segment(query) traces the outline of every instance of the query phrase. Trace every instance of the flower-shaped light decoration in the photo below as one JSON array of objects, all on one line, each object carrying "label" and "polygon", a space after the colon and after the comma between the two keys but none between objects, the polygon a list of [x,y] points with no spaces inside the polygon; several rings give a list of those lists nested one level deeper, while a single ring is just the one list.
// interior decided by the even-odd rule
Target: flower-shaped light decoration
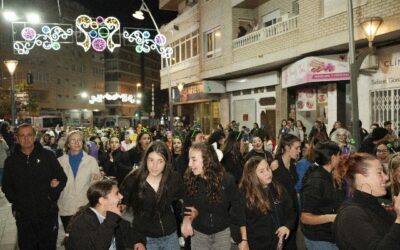
[{"label": "flower-shaped light decoration", "polygon": [[171,58],[174,50],[170,47],[165,47],[166,41],[166,37],[162,34],[157,34],[152,40],[150,37],[150,31],[145,31],[135,30],[130,33],[131,29],[129,28],[124,28],[123,34],[123,38],[127,39],[128,43],[135,43],[136,47],[135,49],[137,53],[148,53],[151,51],[156,51],[160,54],[162,58]]},{"label": "flower-shaped light decoration", "polygon": [[29,23],[15,22],[13,25],[13,43],[14,53],[22,55],[27,55],[36,46],[41,47],[46,50],[59,50],[61,47],[61,43],[72,43],[72,37],[74,32],[71,25],[67,24],[40,24],[30,25]]},{"label": "flower-shaped light decoration", "polygon": [[76,26],[84,36],[82,41],[78,41],[81,38],[77,36],[77,41],[77,45],[82,46],[86,53],[91,47],[98,52],[102,52],[107,48],[111,53],[116,48],[121,46],[119,33],[120,27],[120,23],[118,19],[114,17],[110,17],[104,18],[100,16],[94,19],[86,15],[79,15],[76,20]]}]

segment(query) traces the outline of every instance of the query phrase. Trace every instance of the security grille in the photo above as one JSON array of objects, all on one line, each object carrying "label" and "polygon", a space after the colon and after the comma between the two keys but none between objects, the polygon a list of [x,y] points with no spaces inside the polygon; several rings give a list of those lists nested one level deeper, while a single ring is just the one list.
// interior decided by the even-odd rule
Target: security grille
[{"label": "security grille", "polygon": [[371,115],[372,123],[377,123],[383,126],[384,121],[392,121],[393,129],[397,135],[399,131],[400,113],[400,89],[398,88],[391,89],[375,90],[371,91],[371,110],[372,114]]}]

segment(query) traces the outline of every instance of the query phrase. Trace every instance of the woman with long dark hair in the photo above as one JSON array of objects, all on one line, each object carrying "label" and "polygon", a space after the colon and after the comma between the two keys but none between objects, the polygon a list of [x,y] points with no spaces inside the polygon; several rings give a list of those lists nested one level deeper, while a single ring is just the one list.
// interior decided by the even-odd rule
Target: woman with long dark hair
[{"label": "woman with long dark hair", "polygon": [[192,145],[192,144],[197,143],[204,142],[205,140],[204,134],[201,129],[193,129],[189,131],[189,132],[186,136],[183,145],[182,152],[176,159],[175,170],[182,176],[182,180],[188,166],[189,160],[189,150]]},{"label": "woman with long dark hair", "polygon": [[[297,201],[297,194],[295,190],[295,185],[298,179],[298,176],[295,167],[296,162],[299,158],[301,150],[301,143],[299,138],[291,134],[284,134],[281,138],[276,151],[275,160],[271,164],[271,168],[273,171],[274,179],[282,185],[287,191],[292,201],[293,206],[293,210],[296,214],[296,224],[298,219],[299,207]],[[291,234],[287,243],[287,249],[296,249],[296,234]],[[297,223],[294,229],[297,230]]]},{"label": "woman with long dark hair", "polygon": [[246,227],[249,247],[253,250],[270,249],[277,249],[278,245],[284,246],[284,240],[288,238],[295,224],[295,214],[292,208],[292,201],[283,187],[277,182],[273,180],[272,170],[265,159],[259,156],[255,156],[248,160],[245,165],[243,174],[243,178],[240,185],[240,190],[242,194],[243,203],[246,204]]},{"label": "woman with long dark hair", "polygon": [[238,188],[233,177],[227,173],[219,162],[215,151],[212,146],[204,143],[196,143],[190,148],[189,155],[189,168],[185,174],[185,188],[184,205],[190,207],[194,207],[198,212],[197,218],[193,219],[193,216],[185,216],[182,227],[182,234],[185,236],[192,235],[191,245],[193,250],[200,249],[213,249],[226,250],[231,248],[231,244],[230,240],[231,236],[230,227],[231,223],[240,227],[241,235],[241,239],[239,245],[239,249],[248,249],[245,224],[244,209],[240,201]]},{"label": "woman with long dark hair", "polygon": [[[133,226],[138,231],[140,235],[146,238],[146,249],[163,249],[167,250],[174,249],[179,249],[177,234],[177,226],[174,213],[171,208],[172,204],[183,198],[183,185],[181,177],[173,170],[171,153],[167,147],[163,142],[154,142],[150,144],[145,153],[140,168],[134,171],[126,177],[121,187],[122,192],[126,197],[127,209],[133,211]],[[144,242],[134,247],[144,247]]]},{"label": "woman with long dark hair", "polygon": [[147,129],[143,128],[141,133],[137,136],[136,146],[126,152],[128,153],[130,161],[132,165],[139,165],[146,150],[149,145],[152,141],[152,137],[150,133]]},{"label": "woman with long dark hair", "polygon": [[345,197],[345,193],[342,186],[342,183],[333,181],[334,177],[332,173],[337,167],[339,163],[341,150],[339,146],[334,142],[318,143],[315,148],[315,163],[306,173],[303,179],[303,186],[301,192],[301,204],[302,209],[300,219],[302,223],[302,231],[305,237],[305,243],[308,250],[329,249],[338,249],[335,243],[332,230],[332,226],[338,210]]},{"label": "woman with long dark hair", "polygon": [[221,149],[223,153],[223,157],[221,163],[224,167],[226,171],[234,177],[237,184],[240,182],[243,172],[244,159],[240,151],[241,145],[243,142],[242,132],[231,131],[229,134],[224,144]]},{"label": "woman with long dark hair", "polygon": [[119,184],[121,184],[126,175],[132,170],[132,165],[129,159],[127,152],[123,152],[120,147],[120,141],[116,136],[112,136],[109,141],[109,148],[106,154],[106,157],[101,160],[100,165],[107,176],[112,176],[116,177]]}]

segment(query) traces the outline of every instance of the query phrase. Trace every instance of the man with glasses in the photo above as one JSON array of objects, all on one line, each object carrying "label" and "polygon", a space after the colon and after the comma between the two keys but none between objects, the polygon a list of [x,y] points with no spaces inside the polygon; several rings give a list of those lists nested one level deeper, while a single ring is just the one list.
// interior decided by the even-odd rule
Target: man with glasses
[{"label": "man with glasses", "polygon": [[57,201],[66,184],[67,178],[55,156],[51,151],[45,149],[37,142],[35,142],[35,131],[30,124],[21,124],[17,130],[17,140],[18,142],[12,155],[6,159],[4,169],[3,184],[2,189],[7,199],[12,205],[13,214],[16,220],[18,235],[18,241],[19,249],[28,250],[55,250],[58,231],[58,212]]}]

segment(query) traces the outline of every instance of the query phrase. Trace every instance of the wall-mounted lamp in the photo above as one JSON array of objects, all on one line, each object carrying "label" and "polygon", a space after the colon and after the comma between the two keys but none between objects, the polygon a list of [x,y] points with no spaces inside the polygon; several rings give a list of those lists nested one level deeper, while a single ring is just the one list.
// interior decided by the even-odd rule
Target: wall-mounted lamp
[{"label": "wall-mounted lamp", "polygon": [[379,62],[378,57],[375,53],[375,49],[373,46],[373,41],[378,30],[383,21],[382,18],[378,17],[372,17],[364,20],[361,24],[362,27],[366,37],[369,43],[368,47],[370,51],[366,57],[365,58],[360,67],[360,71],[367,74],[376,72],[379,68]]},{"label": "wall-mounted lamp", "polygon": [[183,91],[184,85],[183,83],[179,83],[177,86],[178,89],[181,93],[182,89]]},{"label": "wall-mounted lamp", "polygon": [[368,18],[361,23],[361,25],[366,36],[369,42],[369,47],[372,47],[372,43],[379,28],[383,21],[382,18],[378,17],[370,17],[372,18]]}]

